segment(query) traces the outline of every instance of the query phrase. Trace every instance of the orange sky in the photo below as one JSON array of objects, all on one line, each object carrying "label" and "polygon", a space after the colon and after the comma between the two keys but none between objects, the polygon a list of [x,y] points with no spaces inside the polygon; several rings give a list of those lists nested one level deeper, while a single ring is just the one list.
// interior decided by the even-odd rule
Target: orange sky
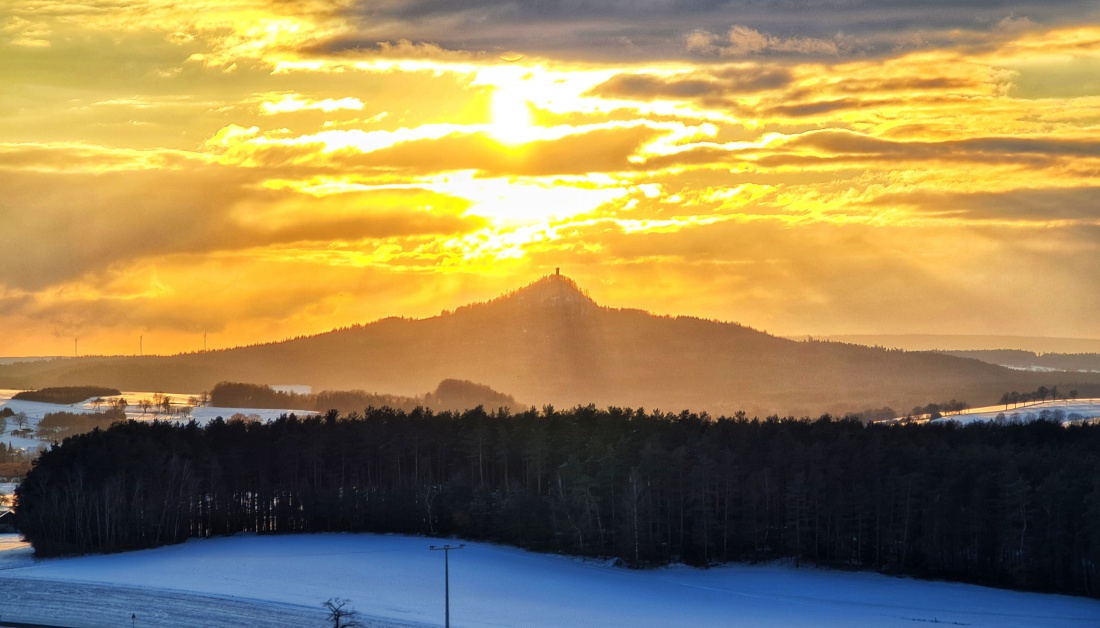
[{"label": "orange sky", "polygon": [[71,355],[78,336],[81,354],[137,353],[168,353],[209,348],[281,339],[393,315],[421,317],[514,289],[560,267],[602,304],[736,321],[777,334],[934,333],[1100,336],[1100,12],[1093,3],[988,0],[977,9],[937,0],[916,12],[903,0],[791,2],[625,0],[619,3],[413,0],[273,1],[8,0],[0,18],[0,355]]}]

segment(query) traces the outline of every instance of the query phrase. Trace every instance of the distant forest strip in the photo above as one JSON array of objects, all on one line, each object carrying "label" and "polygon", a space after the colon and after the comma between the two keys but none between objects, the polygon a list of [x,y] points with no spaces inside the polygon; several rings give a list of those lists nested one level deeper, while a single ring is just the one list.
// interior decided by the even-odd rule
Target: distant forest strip
[{"label": "distant forest strip", "polygon": [[1078,353],[1074,354],[1060,353],[1037,353],[1019,350],[972,350],[966,351],[942,351],[942,353],[958,357],[972,358],[988,363],[1020,368],[1037,368],[1055,371],[1100,372],[1100,354],[1094,353]]},{"label": "distant forest strip", "polygon": [[210,404],[215,407],[310,410],[324,413],[334,409],[341,413],[360,412],[369,407],[388,407],[410,412],[419,407],[429,408],[437,411],[448,410],[463,410],[482,406],[491,410],[506,408],[513,410],[523,409],[512,396],[498,392],[487,386],[464,380],[445,379],[437,386],[436,390],[417,397],[372,393],[360,390],[342,391],[326,391],[306,394],[276,390],[267,385],[232,382],[221,382],[215,385],[210,392]]},{"label": "distant forest strip", "polygon": [[75,386],[71,387],[54,387],[37,390],[20,392],[13,395],[12,399],[47,403],[69,405],[100,397],[107,397],[120,395],[121,391],[111,388],[95,386]]},{"label": "distant forest strip", "polygon": [[854,420],[755,420],[582,407],[562,412],[548,408],[516,414],[475,410],[462,413],[369,409],[365,415],[284,418],[266,423],[218,419],[206,426],[126,422],[71,438],[43,453],[17,491],[17,525],[40,557],[157,547],[196,537],[251,532],[393,532],[496,541],[544,552],[619,558],[636,568],[681,561],[694,565],[777,558],[1042,591],[1100,597],[1100,425],[1061,426],[1044,420],[1025,424],[866,425]]},{"label": "distant forest strip", "polygon": [[104,412],[86,413],[54,412],[45,414],[38,424],[36,435],[38,439],[45,441],[60,441],[66,438],[91,431],[95,429],[106,429],[112,424],[126,419],[125,410],[115,407]]}]

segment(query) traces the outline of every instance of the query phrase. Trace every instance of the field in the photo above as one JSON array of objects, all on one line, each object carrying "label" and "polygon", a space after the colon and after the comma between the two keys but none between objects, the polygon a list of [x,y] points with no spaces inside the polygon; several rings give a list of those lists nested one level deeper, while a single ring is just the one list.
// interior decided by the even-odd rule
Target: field
[{"label": "field", "polygon": [[[11,399],[18,390],[0,389],[0,408],[10,408],[12,412],[26,414],[28,428],[35,429],[46,414],[56,412],[66,412],[78,414],[88,414],[107,409],[115,399],[124,398],[128,404],[126,411],[127,418],[140,421],[165,420],[187,421],[194,420],[200,424],[204,424],[220,416],[226,419],[238,414],[262,420],[272,419],[286,413],[297,412],[300,416],[312,412],[290,409],[274,409],[225,408],[201,406],[191,408],[186,416],[179,413],[179,409],[184,406],[188,399],[197,395],[193,393],[164,393],[171,398],[173,415],[151,409],[143,412],[139,405],[140,399],[152,399],[155,393],[149,392],[125,392],[117,397],[105,397],[101,405],[97,406],[92,399],[72,405],[64,405]],[[12,434],[19,428],[10,416],[6,422],[6,427],[0,434],[0,442],[16,447],[33,451],[47,444],[33,437],[17,437]]]},{"label": "field", "polygon": [[936,420],[941,421],[957,421],[963,424],[976,421],[991,421],[998,420],[999,415],[1003,414],[1006,421],[1030,421],[1045,417],[1064,422],[1090,421],[1100,418],[1100,399],[1080,399],[1078,400],[1061,400],[1021,404],[1016,407],[1002,405],[971,409],[960,414]]},{"label": "field", "polygon": [[[910,627],[933,623],[993,628],[1080,627],[1100,625],[1100,601],[1062,596],[1022,593],[967,585],[781,565],[733,565],[705,570],[679,566],[637,572],[601,562],[538,554],[482,543],[470,543],[450,555],[451,617],[455,626],[480,627],[627,626]],[[326,626],[321,604],[329,598],[345,598],[369,626],[434,626],[443,624],[443,556],[428,546],[459,541],[400,536],[335,534],[288,536],[241,536],[190,541],[181,545],[131,553],[33,561],[29,549],[10,537],[0,537],[0,610],[3,620],[52,622],[77,627],[120,625],[134,613],[138,626],[253,626],[261,618],[265,626]]]}]

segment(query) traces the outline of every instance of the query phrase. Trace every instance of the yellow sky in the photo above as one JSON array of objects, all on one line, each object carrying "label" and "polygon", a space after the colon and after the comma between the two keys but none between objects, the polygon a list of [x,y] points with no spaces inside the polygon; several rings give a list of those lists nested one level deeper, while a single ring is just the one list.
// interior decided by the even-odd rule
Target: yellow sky
[{"label": "yellow sky", "polygon": [[989,2],[983,10],[945,9],[924,20],[900,2],[813,3],[820,14],[779,11],[781,3],[687,2],[674,14],[665,3],[641,0],[613,15],[578,1],[572,13],[543,10],[528,0],[472,3],[462,12],[442,0],[216,2],[11,0],[0,18],[0,355],[71,355],[76,337],[82,354],[137,353],[172,353],[227,346],[287,338],[393,315],[420,317],[498,295],[561,268],[602,304],[736,321],[777,334],[950,333],[1100,337],[1100,15],[1073,2]]}]

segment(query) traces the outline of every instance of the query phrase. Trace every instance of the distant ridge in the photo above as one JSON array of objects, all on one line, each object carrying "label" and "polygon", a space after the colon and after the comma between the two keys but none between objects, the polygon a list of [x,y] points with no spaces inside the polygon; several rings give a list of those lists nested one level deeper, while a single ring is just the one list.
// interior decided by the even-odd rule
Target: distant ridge
[{"label": "distant ridge", "polygon": [[1019,350],[1037,353],[1100,353],[1100,339],[1047,337],[999,335],[948,335],[914,334],[849,334],[842,335],[814,336],[823,340],[914,351],[936,351]]},{"label": "distant ridge", "polygon": [[1100,374],[1055,375],[1013,370],[975,360],[931,352],[913,353],[832,342],[787,340],[736,324],[686,317],[656,316],[640,310],[608,308],[595,303],[573,280],[556,273],[496,298],[423,319],[390,318],[305,338],[228,350],[166,357],[79,358],[0,366],[0,388],[37,387],[92,383],[130,390],[203,391],[222,381],[268,384],[292,381],[316,390],[360,390],[413,397],[445,380],[461,380],[482,385],[530,404],[620,406],[678,412],[685,409],[730,415],[742,410],[750,415],[843,413],[890,407],[902,414],[915,406],[955,399],[978,405],[995,403],[1008,390],[1035,390],[1040,385],[1079,390],[1080,396],[1100,396]]}]

